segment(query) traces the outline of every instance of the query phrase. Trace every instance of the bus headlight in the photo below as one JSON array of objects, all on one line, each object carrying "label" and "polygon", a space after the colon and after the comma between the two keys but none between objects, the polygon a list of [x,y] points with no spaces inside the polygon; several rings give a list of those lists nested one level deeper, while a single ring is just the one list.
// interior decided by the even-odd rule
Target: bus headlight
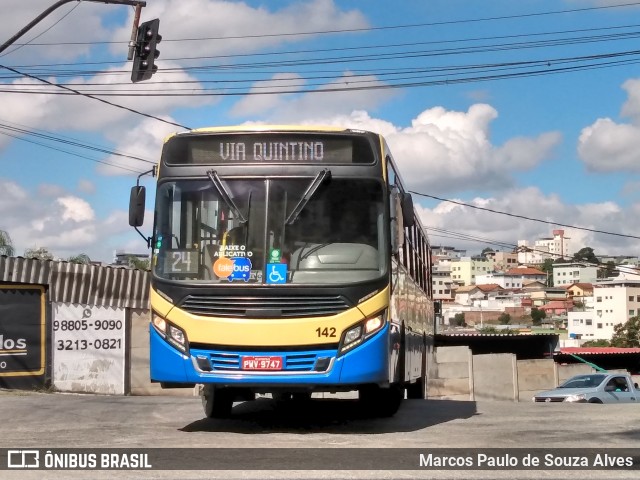
[{"label": "bus headlight", "polygon": [[338,355],[342,355],[351,349],[360,344],[382,328],[385,322],[385,317],[383,313],[377,316],[370,318],[351,327],[345,332],[340,343]]},{"label": "bus headlight", "polygon": [[158,315],[154,312],[152,312],[152,323],[153,325],[161,334],[166,335],[166,323],[165,319]]},{"label": "bus headlight", "polygon": [[182,352],[186,353],[188,346],[187,338],[185,332],[180,328],[174,325],[159,315],[154,312],[152,314],[152,324],[157,331],[164,337],[166,341]]},{"label": "bus headlight", "polygon": [[381,328],[384,322],[383,315],[380,315],[373,318],[366,320],[365,325],[365,335],[369,335],[375,332]]}]

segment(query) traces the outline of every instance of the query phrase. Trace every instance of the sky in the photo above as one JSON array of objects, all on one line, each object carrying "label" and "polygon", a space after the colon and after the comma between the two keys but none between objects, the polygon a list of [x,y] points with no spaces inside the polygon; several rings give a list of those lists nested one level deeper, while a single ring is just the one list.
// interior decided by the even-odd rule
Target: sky
[{"label": "sky", "polygon": [[[165,135],[188,128],[254,123],[335,125],[370,130],[385,135],[433,245],[454,246],[476,254],[486,247],[507,251],[520,240],[533,241],[563,228],[575,250],[589,246],[599,255],[640,255],[640,3],[627,0],[400,0],[396,2],[343,0],[224,1],[220,0],[147,0],[140,20],[160,19],[159,71],[148,81],[131,84],[127,53],[134,13],[133,7],[72,1],[56,10],[0,54],[0,229],[9,233],[18,256],[28,249],[45,248],[61,260],[83,253],[95,261],[111,262],[115,252],[146,253],[146,243],[128,224],[129,192],[140,174],[157,162]],[[0,42],[5,42],[52,4],[54,0],[2,0]],[[148,176],[139,181],[149,189],[143,234],[151,235],[154,180]]]}]

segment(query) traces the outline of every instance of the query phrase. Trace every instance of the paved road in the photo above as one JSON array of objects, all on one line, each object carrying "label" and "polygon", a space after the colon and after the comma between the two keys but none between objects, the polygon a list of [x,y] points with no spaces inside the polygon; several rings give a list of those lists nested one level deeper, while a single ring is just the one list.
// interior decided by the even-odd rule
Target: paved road
[{"label": "paved road", "polygon": [[[279,404],[266,397],[250,403],[236,404],[231,419],[215,420],[204,418],[200,401],[198,397],[134,397],[0,392],[0,448],[146,448],[150,447],[233,448],[421,448],[426,452],[434,448],[450,448],[455,455],[465,454],[467,448],[573,448],[580,449],[637,448],[640,456],[640,405],[575,405],[496,402],[467,402],[406,400],[398,415],[390,419],[371,419],[363,416],[355,400],[315,399],[307,404]],[[77,471],[0,472],[2,478],[223,478],[230,479],[253,478],[515,478],[639,478],[640,471],[524,471],[434,471],[348,471],[316,470],[312,472],[296,470],[255,472],[248,470],[198,472],[156,471],[151,472]],[[183,458],[188,450],[175,453]]]}]

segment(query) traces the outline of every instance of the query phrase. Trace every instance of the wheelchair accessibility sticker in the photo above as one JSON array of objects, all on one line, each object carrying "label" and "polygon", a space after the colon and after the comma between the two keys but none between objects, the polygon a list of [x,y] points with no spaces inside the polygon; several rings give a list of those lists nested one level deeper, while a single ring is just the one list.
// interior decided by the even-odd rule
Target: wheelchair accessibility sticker
[{"label": "wheelchair accessibility sticker", "polygon": [[287,263],[268,263],[267,266],[266,284],[282,284],[286,283],[287,275]]}]

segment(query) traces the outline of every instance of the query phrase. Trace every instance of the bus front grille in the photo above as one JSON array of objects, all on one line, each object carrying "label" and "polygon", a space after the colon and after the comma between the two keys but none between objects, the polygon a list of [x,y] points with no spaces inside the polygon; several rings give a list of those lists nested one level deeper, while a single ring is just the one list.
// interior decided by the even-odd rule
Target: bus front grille
[{"label": "bus front grille", "polygon": [[186,311],[194,315],[228,317],[265,318],[300,317],[327,316],[335,315],[348,309],[349,305],[344,297],[338,295],[332,296],[226,296],[200,295],[188,295],[179,306]]},{"label": "bus front grille", "polygon": [[[291,373],[296,372],[310,372],[316,370],[316,363],[324,352],[306,352],[304,353],[286,353],[281,356],[283,361],[282,371]],[[222,352],[214,352],[209,355],[212,370],[216,371],[237,372],[242,371],[241,364],[242,354]]]}]

